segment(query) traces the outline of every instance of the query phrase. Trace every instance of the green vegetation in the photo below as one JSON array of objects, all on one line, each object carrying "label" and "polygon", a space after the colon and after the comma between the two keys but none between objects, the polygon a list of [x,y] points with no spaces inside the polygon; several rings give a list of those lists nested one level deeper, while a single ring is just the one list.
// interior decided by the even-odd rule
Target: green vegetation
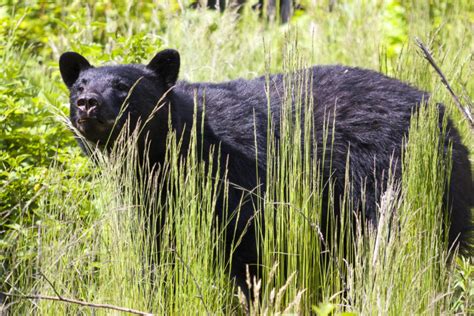
[{"label": "green vegetation", "polygon": [[[472,133],[457,111],[451,98],[412,43],[415,35],[427,43],[460,99],[472,104],[474,4],[470,1],[361,1],[336,1],[333,12],[328,11],[328,1],[300,0],[306,11],[298,11],[288,25],[278,25],[261,19],[248,5],[239,17],[234,13],[189,9],[188,1],[171,0],[150,2],[114,1],[55,1],[5,1],[0,8],[0,273],[0,291],[16,294],[61,296],[96,303],[106,303],[159,314],[221,314],[249,312],[253,314],[293,313],[340,314],[472,314],[474,295],[472,258],[455,257],[449,265],[441,221],[443,191],[450,162],[436,145],[440,139],[434,107],[423,108],[413,121],[403,161],[404,174],[401,183],[392,182],[380,205],[381,220],[377,230],[365,227],[353,234],[343,228],[329,250],[319,236],[321,193],[321,167],[331,161],[311,162],[310,154],[319,150],[308,145],[301,151],[298,137],[304,132],[289,120],[282,122],[282,144],[277,150],[270,141],[267,194],[256,207],[265,210],[266,221],[277,224],[264,226],[262,282],[249,281],[259,298],[246,307],[227,279],[222,248],[222,232],[213,227],[212,211],[217,191],[206,168],[191,156],[185,163],[176,156],[179,142],[175,135],[169,138],[169,160],[159,171],[168,181],[151,180],[144,185],[130,172],[136,153],[125,140],[113,155],[106,157],[97,152],[97,165],[82,155],[67,124],[68,107],[67,90],[60,77],[57,63],[60,53],[71,50],[84,54],[93,64],[147,62],[160,48],[178,48],[182,57],[181,79],[193,81],[218,81],[292,70],[315,64],[338,63],[377,70],[433,92],[433,100],[444,103],[470,151],[474,152]],[[91,308],[67,303],[12,297],[5,301],[9,314],[92,314]],[[146,237],[149,228],[143,209],[169,210],[158,249]],[[299,109],[312,103],[303,91],[298,97]],[[160,193],[173,192],[173,198],[160,205]],[[304,86],[305,76],[296,79],[296,88]],[[344,208],[350,213],[350,200],[343,198]],[[95,309],[96,314],[109,314],[109,310]],[[330,152],[331,139],[327,139],[325,151]],[[346,227],[351,218],[345,218],[340,225]],[[304,129],[311,130],[309,119]],[[350,191],[350,176],[345,183]]]}]

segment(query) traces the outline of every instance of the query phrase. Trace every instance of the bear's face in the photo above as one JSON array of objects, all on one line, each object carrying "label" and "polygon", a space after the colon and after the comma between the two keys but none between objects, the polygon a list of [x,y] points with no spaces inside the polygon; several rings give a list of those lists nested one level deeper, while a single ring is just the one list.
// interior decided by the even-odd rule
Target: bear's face
[{"label": "bear's face", "polygon": [[61,57],[59,63],[62,77],[70,92],[70,119],[75,128],[89,141],[103,145],[111,144],[127,121],[131,129],[134,129],[139,121],[145,122],[151,114],[156,115],[155,107],[160,106],[165,103],[167,94],[176,82],[179,69],[179,54],[173,50],[164,50],[156,55],[147,66],[138,64],[98,67],[94,67],[82,56],[73,52],[64,53]]}]

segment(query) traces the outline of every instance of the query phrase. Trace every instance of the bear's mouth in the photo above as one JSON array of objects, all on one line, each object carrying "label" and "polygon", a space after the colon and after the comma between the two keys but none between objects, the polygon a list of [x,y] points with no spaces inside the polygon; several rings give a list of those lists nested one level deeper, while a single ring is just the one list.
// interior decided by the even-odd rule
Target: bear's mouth
[{"label": "bear's mouth", "polygon": [[97,141],[105,137],[109,134],[110,130],[109,125],[105,123],[102,119],[95,117],[85,116],[87,117],[81,117],[76,119],[76,126],[79,131],[89,140],[93,141]]},{"label": "bear's mouth", "polygon": [[96,122],[100,124],[104,124],[104,122],[100,119],[99,118],[94,116],[95,117],[85,116],[87,117],[82,117],[78,118],[76,122],[78,126],[79,125],[84,125],[84,124]]}]

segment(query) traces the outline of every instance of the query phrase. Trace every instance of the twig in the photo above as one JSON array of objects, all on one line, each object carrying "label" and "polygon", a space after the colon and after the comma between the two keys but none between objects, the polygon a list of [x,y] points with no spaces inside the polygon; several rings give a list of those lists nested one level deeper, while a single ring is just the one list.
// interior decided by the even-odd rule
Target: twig
[{"label": "twig", "polygon": [[97,308],[113,310],[133,314],[145,316],[153,316],[153,313],[144,312],[128,308],[107,304],[102,304],[92,303],[84,301],[68,298],[63,297],[40,295],[29,295],[13,294],[0,291],[0,295],[17,298],[24,299],[44,300],[57,301],[75,304],[78,305],[85,306],[93,308]]},{"label": "twig", "polygon": [[463,106],[459,99],[452,89],[443,73],[434,60],[431,54],[424,44],[419,38],[414,38],[417,45],[421,50],[425,59],[429,62],[432,67],[433,67],[440,77],[442,82],[449,92],[454,100],[454,101],[458,108],[466,119],[467,119],[470,124],[471,129],[474,129],[474,121],[472,116],[468,107]]},{"label": "twig", "polygon": [[59,299],[62,299],[62,297],[56,289],[51,281],[40,271],[39,272],[39,273],[46,281],[51,287]]}]

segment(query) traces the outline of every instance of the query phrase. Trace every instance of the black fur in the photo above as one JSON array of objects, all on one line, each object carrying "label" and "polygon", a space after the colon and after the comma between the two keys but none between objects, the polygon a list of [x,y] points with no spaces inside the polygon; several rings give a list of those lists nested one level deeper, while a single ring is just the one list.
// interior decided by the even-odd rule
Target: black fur
[{"label": "black fur", "polygon": [[[152,140],[149,158],[152,163],[161,163],[164,159],[169,113],[173,129],[184,133],[185,145],[189,139],[189,131],[193,121],[195,92],[199,101],[198,112],[202,114],[202,100],[205,99],[205,123],[202,149],[206,158],[210,145],[218,145],[221,149],[221,165],[228,164],[228,179],[233,185],[229,193],[229,212],[236,208],[244,193],[239,187],[252,191],[260,181],[264,188],[266,170],[267,98],[265,91],[266,80],[263,76],[252,80],[238,80],[222,83],[190,83],[182,81],[176,82],[179,69],[179,54],[172,50],[166,50],[157,54],[148,65],[123,65],[94,68],[81,56],[75,53],[66,53],[61,56],[60,63],[61,74],[70,91],[71,121],[89,141],[107,147],[114,143],[118,131],[128,118],[133,127],[140,118],[144,121],[160,101],[164,105],[147,125],[143,135],[150,135]],[[369,220],[376,221],[376,187],[374,174],[380,179],[389,167],[392,155],[396,158],[400,158],[402,139],[408,133],[412,111],[422,102],[428,99],[429,95],[406,84],[373,71],[341,66],[316,66],[308,70],[312,78],[310,90],[314,97],[314,120],[316,141],[321,143],[324,113],[336,113],[332,169],[324,173],[334,175],[336,194],[342,192],[348,150],[350,145],[350,167],[353,182],[355,205],[359,203],[357,198],[365,184],[366,189],[365,214]],[[470,208],[473,204],[471,169],[467,150],[461,143],[458,133],[449,122],[449,137],[453,142],[453,165],[450,191],[451,221],[449,235],[450,245],[459,240],[462,251],[471,254],[473,231]],[[257,252],[253,225],[248,225],[254,214],[252,203],[253,195],[246,194],[240,217],[229,226],[229,237],[236,226],[238,233],[248,229],[232,258],[232,274],[242,287],[245,283],[245,265],[249,263],[252,273],[256,273]],[[278,127],[283,90],[283,74],[270,76],[271,114]],[[113,129],[113,124],[129,90],[137,82],[129,98],[130,104]],[[395,162],[396,174],[400,175],[400,159]],[[222,218],[222,205],[217,205],[217,215]],[[259,159],[256,165],[256,148]],[[275,133],[278,139],[279,132],[277,127]],[[257,142],[253,131],[257,130]]]}]

